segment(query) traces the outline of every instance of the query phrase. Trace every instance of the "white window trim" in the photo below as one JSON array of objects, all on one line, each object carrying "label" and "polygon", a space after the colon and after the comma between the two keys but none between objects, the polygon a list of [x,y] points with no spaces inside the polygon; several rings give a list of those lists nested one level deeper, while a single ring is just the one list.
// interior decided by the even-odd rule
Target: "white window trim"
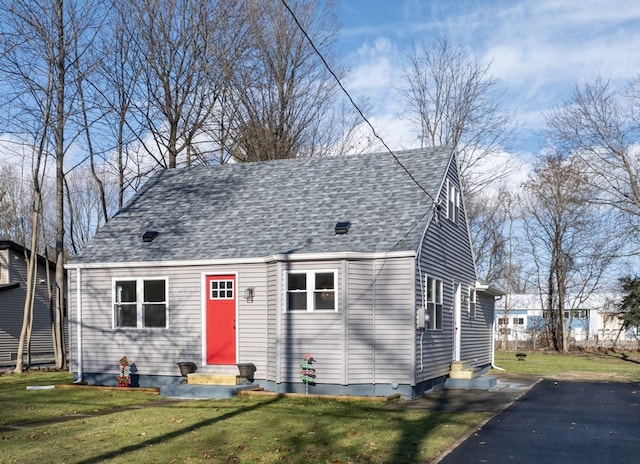
[{"label": "white window trim", "polygon": [[[453,222],[457,224],[459,222],[460,214],[460,192],[457,186],[449,179],[447,179],[447,218]],[[453,203],[453,208],[451,207]]]},{"label": "white window trim", "polygon": [[[169,277],[122,277],[112,278],[112,328],[120,330],[139,330],[143,329],[150,330],[165,330],[169,328],[169,316],[170,312],[169,297]],[[165,281],[165,317],[166,323],[164,327],[148,327],[144,326],[144,315],[143,311],[144,299],[144,281]],[[136,327],[117,326],[117,312],[116,308],[117,302],[116,287],[116,283],[122,281],[136,281],[136,318],[137,322]]]},{"label": "white window trim", "polygon": [[477,292],[475,288],[471,287],[469,287],[468,292],[468,312],[469,318],[473,318],[472,319],[476,317],[477,309]]},{"label": "white window trim", "polygon": [[[335,313],[339,311],[339,298],[338,271],[334,269],[319,269],[315,270],[287,270],[284,274],[284,296],[283,300],[284,312],[299,313],[311,312],[324,313]],[[315,290],[315,275],[319,273],[324,274],[331,273],[333,274],[334,284],[334,309],[315,309],[314,300]],[[288,274],[305,274],[307,277],[307,288],[305,292],[307,295],[307,310],[288,310],[288,295],[289,291],[288,286]]]},{"label": "white window trim", "polygon": [[[209,285],[208,292],[209,292],[208,299],[211,300],[235,300],[236,296],[236,279],[231,280],[229,279],[212,279],[209,281]],[[222,291],[225,291],[225,296],[223,297],[217,296],[219,297],[213,298],[212,295],[213,290],[212,288],[214,282],[218,283],[221,282],[225,282],[225,287]],[[232,296],[227,298],[226,294],[229,289],[226,285],[227,282],[232,282],[232,286],[230,290],[231,290]],[[219,293],[221,290],[219,287],[217,290]]]},{"label": "white window trim", "polygon": [[[443,330],[444,323],[443,316],[444,309],[443,304],[444,294],[443,281],[439,279],[429,276],[427,276],[425,280],[426,309],[428,317],[428,325],[427,330],[431,330],[438,331]],[[438,316],[437,306],[440,306],[440,318],[436,317]],[[430,292],[428,288],[429,283],[432,287]],[[429,299],[429,294],[431,294],[432,300]]]}]

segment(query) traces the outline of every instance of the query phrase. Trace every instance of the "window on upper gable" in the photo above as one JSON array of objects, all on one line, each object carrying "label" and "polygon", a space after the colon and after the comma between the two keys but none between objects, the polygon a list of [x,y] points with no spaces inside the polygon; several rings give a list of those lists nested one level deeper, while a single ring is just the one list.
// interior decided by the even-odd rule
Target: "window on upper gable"
[{"label": "window on upper gable", "polygon": [[286,311],[337,311],[337,301],[336,297],[337,279],[337,271],[291,271],[286,274]]},{"label": "window on upper gable", "polygon": [[459,219],[460,211],[460,193],[456,185],[455,185],[449,180],[447,180],[447,218],[453,222],[458,223]]},{"label": "window on upper gable", "polygon": [[114,328],[166,328],[168,319],[167,311],[168,307],[167,300],[167,279],[124,279],[114,281]]},{"label": "window on upper gable", "polygon": [[427,329],[432,330],[441,330],[443,327],[443,281],[429,277],[427,277],[426,286],[426,297],[427,306],[426,304],[427,316]]}]

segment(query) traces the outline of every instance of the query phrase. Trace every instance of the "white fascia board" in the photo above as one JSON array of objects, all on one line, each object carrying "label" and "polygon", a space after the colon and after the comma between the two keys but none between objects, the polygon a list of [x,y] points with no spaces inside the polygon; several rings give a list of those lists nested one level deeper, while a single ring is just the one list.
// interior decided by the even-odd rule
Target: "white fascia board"
[{"label": "white fascia board", "polygon": [[396,252],[374,252],[372,253],[354,252],[292,254],[278,254],[262,257],[240,258],[232,258],[201,260],[179,260],[157,261],[131,262],[74,263],[69,263],[65,265],[65,269],[131,268],[175,266],[181,267],[186,266],[216,266],[231,265],[258,264],[272,262],[320,261],[335,260],[359,260],[405,258],[415,258],[416,255],[414,251],[400,251]]},{"label": "white fascia board", "polygon": [[475,287],[477,291],[480,291],[488,294],[492,296],[501,296],[506,294],[504,291],[496,287],[495,287],[490,284],[483,283],[476,281],[476,283]]}]

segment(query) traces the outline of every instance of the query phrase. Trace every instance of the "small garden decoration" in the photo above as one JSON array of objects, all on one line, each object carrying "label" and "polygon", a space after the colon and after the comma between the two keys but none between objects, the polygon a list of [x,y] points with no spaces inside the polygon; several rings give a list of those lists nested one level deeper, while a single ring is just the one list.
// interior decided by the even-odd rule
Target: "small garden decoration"
[{"label": "small garden decoration", "polygon": [[126,356],[124,356],[119,360],[120,368],[120,373],[118,376],[118,385],[121,387],[130,387],[130,367],[129,362]]},{"label": "small garden decoration", "polygon": [[304,355],[303,361],[300,365],[301,370],[300,373],[300,378],[305,385],[305,394],[308,394],[309,385],[315,385],[316,374],[316,370],[313,366],[315,359],[312,354],[308,353]]}]

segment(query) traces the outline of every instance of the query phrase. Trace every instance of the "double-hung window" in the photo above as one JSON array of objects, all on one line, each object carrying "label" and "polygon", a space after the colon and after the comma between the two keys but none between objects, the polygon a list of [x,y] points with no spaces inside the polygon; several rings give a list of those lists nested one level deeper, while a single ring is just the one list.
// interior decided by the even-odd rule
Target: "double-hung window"
[{"label": "double-hung window", "polygon": [[427,324],[427,328],[431,330],[441,330],[443,325],[443,281],[431,277],[427,277],[426,285],[427,305],[427,313],[428,319]]},{"label": "double-hung window", "polygon": [[447,180],[447,194],[448,198],[447,205],[447,218],[457,224],[459,220],[460,210],[460,193],[456,185],[455,185],[449,180]]},{"label": "double-hung window", "polygon": [[114,281],[114,326],[118,328],[166,328],[168,319],[167,312],[167,279],[124,279]]},{"label": "double-hung window", "polygon": [[336,296],[337,282],[337,271],[291,271],[286,273],[286,311],[337,311],[337,300]]},{"label": "double-hung window", "polygon": [[476,298],[477,300],[476,290],[473,288],[469,287],[468,294],[468,314],[470,318],[475,318],[476,316]]}]

